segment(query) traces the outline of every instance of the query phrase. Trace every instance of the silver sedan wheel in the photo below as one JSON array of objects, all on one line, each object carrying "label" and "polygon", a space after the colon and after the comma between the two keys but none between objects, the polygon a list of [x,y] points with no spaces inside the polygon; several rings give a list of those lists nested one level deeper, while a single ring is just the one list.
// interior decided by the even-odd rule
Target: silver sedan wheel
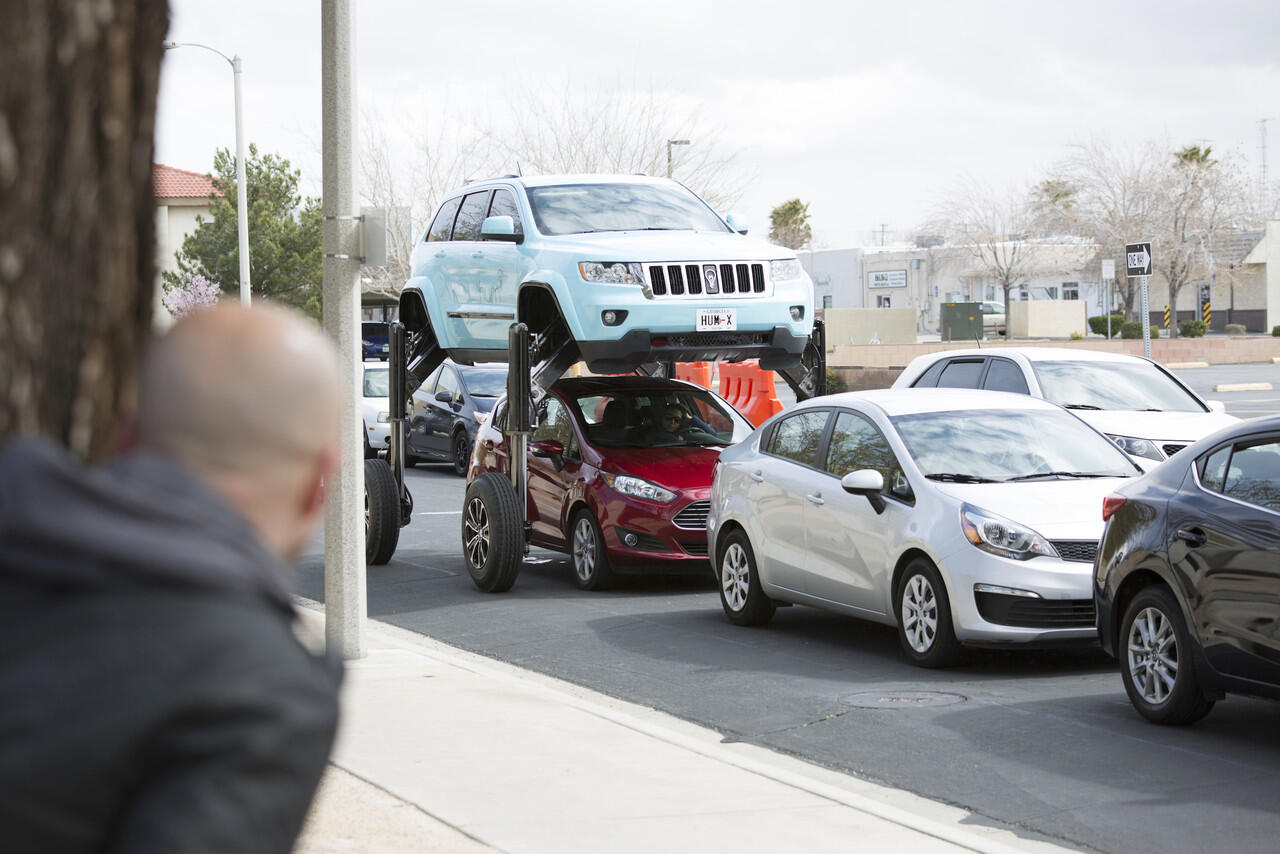
[{"label": "silver sedan wheel", "polygon": [[937,600],[930,581],[922,575],[916,574],[909,579],[903,589],[901,607],[903,630],[908,642],[913,650],[918,653],[927,653],[933,645],[936,637],[938,617]]},{"label": "silver sedan wheel", "polygon": [[1142,610],[1134,620],[1129,632],[1127,656],[1130,678],[1146,703],[1158,706],[1166,701],[1173,690],[1178,675],[1178,654],[1176,637],[1172,623],[1160,609],[1148,607]]},{"label": "silver sedan wheel", "polygon": [[586,515],[582,515],[578,520],[574,528],[572,555],[574,569],[578,579],[584,584],[589,582],[595,573],[597,558],[597,539],[593,525]]},{"label": "silver sedan wheel", "polygon": [[746,552],[739,543],[735,542],[729,545],[723,556],[721,570],[721,579],[723,594],[726,602],[733,611],[740,612],[746,605],[750,582],[748,562]]},{"label": "silver sedan wheel", "polygon": [[468,562],[474,567],[484,567],[489,549],[490,532],[486,509],[482,500],[477,496],[467,505],[464,523],[464,546]]}]

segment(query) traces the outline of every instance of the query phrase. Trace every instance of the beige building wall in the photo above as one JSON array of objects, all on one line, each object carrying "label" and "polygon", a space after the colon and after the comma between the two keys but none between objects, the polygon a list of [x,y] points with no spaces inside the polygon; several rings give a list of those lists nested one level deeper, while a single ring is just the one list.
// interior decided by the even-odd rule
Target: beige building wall
[{"label": "beige building wall", "polygon": [[[1265,332],[1270,332],[1275,326],[1280,325],[1280,220],[1271,220],[1266,223],[1266,230],[1263,238],[1246,257],[1243,265],[1246,271],[1252,273],[1260,292],[1265,293],[1265,305],[1266,313]],[[1237,307],[1239,307],[1239,295],[1237,291]]]},{"label": "beige building wall", "polygon": [[1082,300],[1030,300],[1012,302],[1006,309],[1006,320],[1010,338],[1069,338],[1072,333],[1084,335],[1087,329],[1087,303]]},{"label": "beige building wall", "polygon": [[915,308],[891,308],[885,309],[861,308],[833,309],[825,311],[827,345],[829,349],[838,345],[883,344],[914,344],[916,340],[917,313]]},{"label": "beige building wall", "polygon": [[158,198],[155,218],[156,230],[156,276],[154,306],[155,325],[162,328],[172,324],[172,318],[161,302],[163,291],[163,273],[178,271],[176,255],[181,250],[185,237],[196,229],[198,216],[210,219],[210,207],[206,199],[173,198]]}]

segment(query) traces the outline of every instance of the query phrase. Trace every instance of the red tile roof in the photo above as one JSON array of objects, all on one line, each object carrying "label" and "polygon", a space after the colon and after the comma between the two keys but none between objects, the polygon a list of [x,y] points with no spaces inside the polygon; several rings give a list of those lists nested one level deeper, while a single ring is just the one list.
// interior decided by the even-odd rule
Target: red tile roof
[{"label": "red tile roof", "polygon": [[210,177],[206,174],[201,174],[159,164],[153,164],[153,184],[155,196],[159,198],[204,198],[223,195],[215,187]]}]

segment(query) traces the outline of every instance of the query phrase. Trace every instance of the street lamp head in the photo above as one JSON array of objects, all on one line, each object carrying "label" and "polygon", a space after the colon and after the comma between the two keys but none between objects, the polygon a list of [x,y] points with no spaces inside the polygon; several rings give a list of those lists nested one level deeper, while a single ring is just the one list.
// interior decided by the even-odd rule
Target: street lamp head
[{"label": "street lamp head", "polygon": [[181,46],[175,41],[167,41],[163,43],[164,50],[170,50],[175,49]]},{"label": "street lamp head", "polygon": [[667,141],[669,145],[688,145],[692,142],[688,139],[672,139]]}]

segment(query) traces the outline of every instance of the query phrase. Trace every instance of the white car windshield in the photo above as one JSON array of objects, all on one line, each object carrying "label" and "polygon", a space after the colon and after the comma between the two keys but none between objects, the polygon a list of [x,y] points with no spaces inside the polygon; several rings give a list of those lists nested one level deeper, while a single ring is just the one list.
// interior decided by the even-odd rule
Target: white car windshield
[{"label": "white car windshield", "polygon": [[363,396],[367,398],[372,397],[387,398],[389,394],[388,380],[389,376],[387,367],[380,368],[366,368],[364,372],[363,385]]},{"label": "white car windshield", "polygon": [[1032,366],[1045,399],[1069,409],[1177,411],[1184,412],[1206,412],[1205,408],[1157,366],[1149,362],[1033,361]]},{"label": "white car windshield", "polygon": [[538,230],[545,236],[595,232],[646,230],[684,230],[729,232],[729,228],[703,201],[686,189],[676,184],[664,185],[610,183],[562,185],[528,188],[527,193]]},{"label": "white car windshield", "polygon": [[997,482],[1094,477],[1126,477],[1138,474],[1133,464],[1109,441],[1067,412],[1044,410],[968,410],[897,416],[891,419],[921,472],[929,479],[960,482]]},{"label": "white car windshield", "polygon": [[645,390],[641,389],[589,393],[578,396],[575,400],[589,443],[610,448],[643,448],[697,446],[721,447],[736,443],[747,437],[753,428],[741,415],[709,392],[690,389]]}]

